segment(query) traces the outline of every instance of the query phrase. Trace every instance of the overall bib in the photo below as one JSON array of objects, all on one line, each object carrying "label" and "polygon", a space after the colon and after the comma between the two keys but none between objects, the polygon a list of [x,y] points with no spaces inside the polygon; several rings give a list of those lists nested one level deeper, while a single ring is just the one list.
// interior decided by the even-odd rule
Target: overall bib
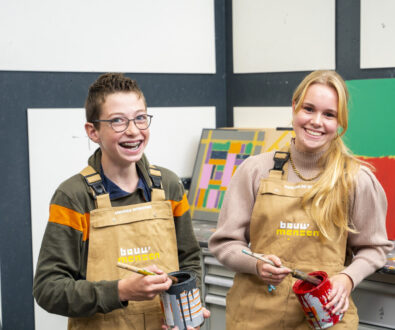
[{"label": "overall bib", "polygon": [[[165,200],[165,194],[162,188],[160,171],[150,168],[150,175],[153,185],[151,202],[117,207],[112,207],[109,196],[102,185],[101,178],[92,167],[88,166],[81,173],[92,190],[96,199],[97,209],[90,212],[89,246],[87,269],[87,280],[92,282],[99,281],[111,281],[125,278],[131,275],[130,271],[116,267],[117,261],[142,268],[154,263],[165,272],[177,271],[179,267],[175,229],[171,203]],[[157,330],[161,328],[162,322],[162,313],[158,295],[154,300],[146,301],[129,301],[128,306],[105,314],[98,313],[91,317],[81,318],[69,318],[68,329],[121,330],[139,330],[148,329]]]},{"label": "overall bib", "polygon": [[[347,235],[342,236],[339,241],[334,243],[322,238],[319,230],[314,221],[301,205],[302,196],[311,187],[310,183],[301,182],[295,183],[287,182],[289,152],[276,152],[274,157],[275,165],[271,171],[268,178],[261,180],[251,218],[250,230],[251,250],[257,253],[272,254],[278,256],[284,265],[292,269],[297,269],[307,273],[319,270],[327,272],[330,277],[344,269],[346,250]],[[234,279],[234,283],[227,296],[226,307],[226,318],[227,330],[298,329],[311,329],[306,320],[301,306],[292,290],[295,279],[289,275],[272,292],[268,292],[268,286],[257,275],[237,273]],[[349,296],[350,306],[346,312],[342,321],[330,329],[344,329],[350,330],[358,328],[358,317],[355,305]]]}]

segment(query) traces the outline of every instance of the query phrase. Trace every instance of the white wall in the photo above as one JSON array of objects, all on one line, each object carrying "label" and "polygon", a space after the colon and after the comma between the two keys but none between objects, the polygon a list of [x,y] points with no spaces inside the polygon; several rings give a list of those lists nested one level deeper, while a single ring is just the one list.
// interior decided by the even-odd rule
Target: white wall
[{"label": "white wall", "polygon": [[360,62],[361,68],[376,68],[395,67],[395,21],[394,17],[395,13],[395,1],[391,0],[361,0],[361,22],[360,31],[361,41]]},{"label": "white wall", "polygon": [[151,163],[166,167],[172,170],[180,177],[191,177],[202,131],[203,128],[215,128],[215,107],[188,107],[166,108],[152,107],[147,109],[150,114],[154,115],[150,130],[150,141],[147,147],[146,152],[147,156]]},{"label": "white wall", "polygon": [[243,128],[264,128],[291,127],[292,119],[292,107],[234,107],[233,111],[234,121],[234,127]]},{"label": "white wall", "polygon": [[140,72],[193,73],[215,73],[215,45],[214,0],[115,0],[111,1],[101,0],[1,0],[0,5],[0,70],[53,71]]},{"label": "white wall", "polygon": [[335,69],[335,0],[233,0],[233,39],[234,73],[305,71],[319,69]]},{"label": "white wall", "polygon": [[[87,157],[98,147],[88,139],[84,130],[85,117],[83,109],[28,109],[29,162],[30,180],[31,216],[33,264],[34,274],[42,239],[48,219],[49,211],[49,201],[56,188],[60,183],[86,166]],[[60,329],[67,329],[67,318],[46,312],[35,303],[35,329],[41,330]]]}]

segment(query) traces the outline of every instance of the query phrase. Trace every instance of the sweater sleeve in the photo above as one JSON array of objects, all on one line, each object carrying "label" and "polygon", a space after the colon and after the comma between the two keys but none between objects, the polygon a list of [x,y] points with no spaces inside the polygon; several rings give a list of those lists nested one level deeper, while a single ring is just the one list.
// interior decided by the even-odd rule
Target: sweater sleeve
[{"label": "sweater sleeve", "polygon": [[85,279],[86,275],[87,242],[84,233],[84,229],[89,222],[86,218],[88,215],[75,211],[75,207],[71,207],[72,203],[63,192],[58,190],[51,201],[50,216],[42,243],[33,284],[33,294],[38,304],[49,312],[71,317],[81,317],[90,316],[98,312],[105,313],[124,306],[119,300],[118,293],[117,281],[110,281],[90,282]]},{"label": "sweater sleeve", "polygon": [[225,195],[222,207],[220,212],[216,231],[211,237],[209,241],[209,249],[224,266],[236,272],[256,274],[256,260],[242,253],[242,249],[249,250],[250,236],[250,221],[261,177],[269,170],[263,168],[273,156],[272,152],[248,158],[238,167],[230,182]]},{"label": "sweater sleeve", "polygon": [[390,252],[393,247],[393,243],[387,239],[386,224],[387,202],[385,193],[381,185],[371,171],[365,167],[361,167],[357,180],[355,194],[351,219],[358,233],[349,233],[348,246],[352,249],[354,256],[350,265],[342,272],[348,275],[352,280],[355,288],[363,279],[382,267],[386,262],[386,255]]}]

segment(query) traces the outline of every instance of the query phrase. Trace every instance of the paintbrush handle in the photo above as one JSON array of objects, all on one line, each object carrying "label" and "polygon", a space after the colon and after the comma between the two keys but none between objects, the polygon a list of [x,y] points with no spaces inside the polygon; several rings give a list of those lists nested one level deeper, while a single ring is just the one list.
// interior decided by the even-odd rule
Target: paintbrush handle
[{"label": "paintbrush handle", "polygon": [[[296,278],[306,281],[312,283],[310,284],[319,285],[322,281],[315,277],[298,270],[291,270],[291,275]],[[246,250],[243,249],[242,252],[250,256],[269,264],[275,267],[280,268],[282,267],[277,267],[271,260],[256,253]]]},{"label": "paintbrush handle", "polygon": [[[130,265],[119,262],[117,263],[117,267],[121,268],[137,273],[145,276],[148,275],[157,275],[156,273],[149,271],[145,269],[140,268]],[[172,281],[174,283],[178,283],[178,278],[168,274],[166,274]]]},{"label": "paintbrush handle", "polygon": [[117,265],[117,267],[125,269],[133,272],[138,273],[142,275],[156,275],[156,274],[147,270],[143,269],[130,265],[118,262]]},{"label": "paintbrush handle", "polygon": [[250,256],[262,261],[271,265],[278,268],[271,260],[259,254],[246,250],[243,249],[242,252]]}]

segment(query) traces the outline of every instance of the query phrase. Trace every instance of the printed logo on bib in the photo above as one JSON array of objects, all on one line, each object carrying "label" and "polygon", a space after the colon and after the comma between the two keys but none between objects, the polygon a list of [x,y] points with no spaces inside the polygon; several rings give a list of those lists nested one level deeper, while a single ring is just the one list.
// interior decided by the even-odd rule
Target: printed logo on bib
[{"label": "printed logo on bib", "polygon": [[142,261],[148,261],[158,259],[160,259],[160,253],[158,252],[151,252],[151,247],[149,246],[145,246],[147,247],[129,248],[120,248],[120,255],[118,258],[118,262],[125,263],[132,263]]},{"label": "printed logo on bib", "polygon": [[298,223],[286,222],[280,221],[280,226],[281,227],[276,230],[276,235],[279,236],[287,236],[287,240],[289,240],[291,236],[292,237],[296,237],[294,236],[301,237],[319,237],[320,233],[318,230],[313,230],[309,229],[310,225],[311,224],[305,223]]},{"label": "printed logo on bib", "polygon": [[298,189],[309,189],[313,186],[312,185],[300,184],[298,185],[293,186],[289,185],[285,185],[283,186],[287,189],[293,190]]},{"label": "printed logo on bib", "polygon": [[115,215],[129,213],[145,210],[150,209],[153,207],[150,205],[146,206],[141,206],[133,208],[126,209],[122,210],[115,211],[114,213]]}]

